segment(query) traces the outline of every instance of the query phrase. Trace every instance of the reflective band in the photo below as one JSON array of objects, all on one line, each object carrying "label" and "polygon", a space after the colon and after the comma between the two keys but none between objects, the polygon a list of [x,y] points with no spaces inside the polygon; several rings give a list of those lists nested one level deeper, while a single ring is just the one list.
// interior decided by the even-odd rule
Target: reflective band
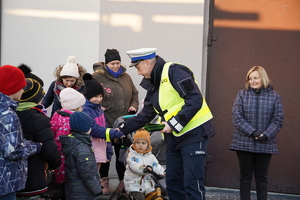
[{"label": "reflective band", "polygon": [[180,132],[183,128],[183,126],[179,123],[178,122],[173,116],[169,121],[172,126],[175,127],[178,132]]},{"label": "reflective band", "polygon": [[111,128],[106,128],[106,140],[107,142],[111,142],[110,136],[110,132]]}]

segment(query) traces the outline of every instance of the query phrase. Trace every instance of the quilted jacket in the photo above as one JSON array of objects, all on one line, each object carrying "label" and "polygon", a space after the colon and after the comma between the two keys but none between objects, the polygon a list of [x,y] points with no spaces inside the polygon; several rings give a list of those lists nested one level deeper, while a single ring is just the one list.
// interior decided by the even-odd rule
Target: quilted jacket
[{"label": "quilted jacket", "polygon": [[98,171],[96,162],[94,154],[91,147],[91,141],[90,136],[84,133],[78,132],[72,132],[72,135],[64,136],[60,136],[61,143],[63,152],[66,158],[66,170],[65,189],[65,193],[66,199],[75,200],[93,200],[100,199],[100,195],[102,194],[100,183],[100,176]]},{"label": "quilted jacket", "polygon": [[[256,153],[278,154],[278,149],[277,144],[276,135],[280,130],[282,126],[284,120],[283,111],[284,113],[280,95],[274,91],[272,87],[262,88],[260,93],[257,94],[252,88],[239,91],[235,100],[232,111],[233,115],[233,123],[235,128],[232,141],[229,148],[232,150],[244,151]],[[255,130],[260,131],[268,137],[268,140],[263,142],[254,140],[254,139],[251,135]]]}]

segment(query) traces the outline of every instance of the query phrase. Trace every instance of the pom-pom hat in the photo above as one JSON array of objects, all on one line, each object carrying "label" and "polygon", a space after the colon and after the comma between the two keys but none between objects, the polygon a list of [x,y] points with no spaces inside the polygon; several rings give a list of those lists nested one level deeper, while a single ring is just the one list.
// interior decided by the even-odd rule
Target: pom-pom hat
[{"label": "pom-pom hat", "polygon": [[60,77],[64,76],[68,76],[77,78],[81,77],[80,76],[78,69],[78,66],[77,65],[75,56],[69,56],[67,59],[67,61],[63,67],[60,73]]},{"label": "pom-pom hat", "polygon": [[85,99],[84,95],[79,92],[76,90],[72,88],[66,88],[62,90],[59,95],[62,108],[66,109],[71,111],[76,109],[84,105],[86,100]]},{"label": "pom-pom hat", "polygon": [[84,85],[84,96],[89,100],[94,97],[100,94],[104,94],[104,91],[102,86],[97,80],[93,79],[92,75],[88,73],[87,73],[83,75]]},{"label": "pom-pom hat", "polygon": [[131,50],[126,52],[131,59],[131,63],[130,67],[136,66],[138,63],[144,60],[150,59],[156,57],[156,52],[157,48],[140,48],[142,49]]},{"label": "pom-pom hat", "polygon": [[121,61],[121,58],[118,50],[114,49],[107,49],[106,53],[105,54],[105,62],[106,64],[112,61],[117,60]]},{"label": "pom-pom hat", "polygon": [[44,96],[44,91],[41,85],[37,80],[29,78],[26,78],[26,84],[27,84],[24,88],[23,87],[24,91],[21,97],[20,102],[33,102],[37,104],[39,103]]},{"label": "pom-pom hat", "polygon": [[69,122],[71,130],[76,131],[83,132],[85,133],[89,131],[91,127],[92,123],[91,118],[86,114],[85,113],[76,111],[70,115]]},{"label": "pom-pom hat", "polygon": [[30,72],[32,72],[32,71],[30,67],[24,64],[21,64],[17,67],[20,69],[21,69],[25,76],[25,78],[29,78],[37,80],[41,85],[43,88],[44,84],[43,80],[36,75]]},{"label": "pom-pom hat", "polygon": [[0,67],[0,92],[4,94],[9,96],[16,93],[26,86],[26,82],[24,74],[20,69],[11,65],[5,65]]}]

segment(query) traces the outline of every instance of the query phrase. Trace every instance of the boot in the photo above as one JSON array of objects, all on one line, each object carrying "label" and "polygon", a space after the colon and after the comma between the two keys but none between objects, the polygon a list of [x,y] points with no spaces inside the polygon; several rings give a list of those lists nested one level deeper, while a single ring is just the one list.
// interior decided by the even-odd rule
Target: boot
[{"label": "boot", "polygon": [[107,177],[103,177],[101,180],[102,191],[104,195],[108,195],[109,193],[109,178]]},{"label": "boot", "polygon": [[118,185],[118,192],[119,194],[124,192],[125,191],[124,188],[124,184],[123,180],[121,180]]}]

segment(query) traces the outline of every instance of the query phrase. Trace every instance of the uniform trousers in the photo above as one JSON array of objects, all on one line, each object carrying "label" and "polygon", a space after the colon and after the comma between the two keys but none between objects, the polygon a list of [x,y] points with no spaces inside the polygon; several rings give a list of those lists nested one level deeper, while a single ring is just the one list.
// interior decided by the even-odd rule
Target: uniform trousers
[{"label": "uniform trousers", "polygon": [[208,138],[206,136],[203,141],[198,142],[185,146],[180,149],[173,151],[167,148],[166,167],[166,182],[168,195],[171,200],[205,200],[205,189],[204,185],[205,173],[205,161],[207,149]]}]

